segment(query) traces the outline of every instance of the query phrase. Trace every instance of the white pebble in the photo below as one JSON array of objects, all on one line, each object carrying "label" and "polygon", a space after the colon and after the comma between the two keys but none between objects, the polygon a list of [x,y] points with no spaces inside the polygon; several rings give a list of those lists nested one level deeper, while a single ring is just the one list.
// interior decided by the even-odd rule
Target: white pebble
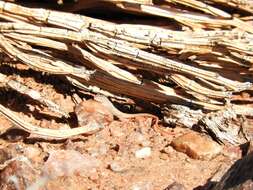
[{"label": "white pebble", "polygon": [[142,148],[136,151],[135,153],[135,157],[138,158],[145,158],[150,156],[151,154],[151,148],[149,147],[145,147],[143,148]]},{"label": "white pebble", "polygon": [[110,165],[110,169],[115,172],[122,172],[127,169],[123,166],[123,165],[116,161],[113,161]]}]

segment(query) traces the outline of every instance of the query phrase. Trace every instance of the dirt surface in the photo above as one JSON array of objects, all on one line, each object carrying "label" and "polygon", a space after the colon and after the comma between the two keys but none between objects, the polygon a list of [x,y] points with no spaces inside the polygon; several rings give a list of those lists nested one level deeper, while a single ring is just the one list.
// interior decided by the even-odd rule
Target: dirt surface
[{"label": "dirt surface", "polygon": [[[130,189],[135,190],[170,189],[194,189],[203,190],[208,188],[214,182],[218,180],[235,161],[241,157],[241,151],[237,146],[220,145],[222,149],[221,153],[211,159],[201,160],[189,158],[186,154],[172,149],[171,141],[181,135],[190,132],[190,130],[177,127],[166,131],[172,135],[162,135],[153,130],[151,119],[145,118],[127,119],[123,121],[115,119],[111,122],[107,123],[105,128],[90,136],[80,136],[69,140],[49,141],[29,137],[29,134],[17,129],[11,130],[1,135],[0,144],[0,189],[5,190],[40,189],[57,190],[74,189]],[[2,64],[0,68],[1,72],[10,75],[13,79],[17,80],[38,91],[55,102],[71,115],[70,119],[62,118],[26,96],[5,88],[1,88],[1,104],[13,110],[26,121],[44,128],[66,128],[68,124],[72,127],[78,127],[77,116],[74,110],[77,102],[82,101],[86,98],[92,98],[87,94],[81,93],[64,79],[57,76],[49,76],[30,70],[21,64],[11,66]],[[13,125],[4,117],[0,115],[0,129],[3,131]],[[179,182],[180,185],[171,185]]]}]

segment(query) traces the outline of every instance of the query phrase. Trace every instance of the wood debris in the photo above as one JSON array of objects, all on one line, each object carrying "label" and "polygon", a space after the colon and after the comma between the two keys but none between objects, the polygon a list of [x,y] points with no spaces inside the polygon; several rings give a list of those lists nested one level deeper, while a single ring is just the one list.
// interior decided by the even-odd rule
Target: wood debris
[{"label": "wood debris", "polygon": [[[23,63],[33,70],[63,77],[81,91],[98,94],[115,98],[131,98],[145,101],[171,111],[163,113],[169,123],[175,122],[191,128],[195,124],[202,124],[207,131],[211,130],[219,140],[227,140],[233,143],[238,143],[236,135],[229,135],[231,130],[223,125],[228,120],[235,120],[240,116],[253,116],[252,104],[241,101],[233,101],[233,97],[246,91],[252,92],[253,34],[252,16],[253,6],[252,1],[234,1],[212,0],[204,1],[192,0],[188,1],[168,0],[160,1],[144,0],[97,0],[95,1],[80,1],[75,4],[71,5],[62,1],[59,9],[72,12],[76,11],[101,8],[128,14],[142,15],[149,23],[139,23],[127,22],[123,19],[109,21],[73,13],[39,8],[29,8],[25,6],[5,1],[0,1],[0,50],[4,57],[12,58],[10,62],[18,61]],[[19,118],[11,111],[1,105],[1,113],[23,129],[29,132],[54,138],[66,138],[76,134],[87,133],[89,129],[78,128],[60,132],[49,129],[41,129],[31,125]],[[60,106],[38,92],[15,81],[0,73],[0,82],[4,85],[30,97],[55,112],[65,117],[70,116]],[[157,25],[152,23],[152,18],[169,21],[165,24]],[[119,118],[127,115],[119,112],[112,112]],[[108,99],[106,99],[106,105],[112,107]],[[231,7],[240,11],[231,11]],[[156,116],[150,116],[158,120]]]}]

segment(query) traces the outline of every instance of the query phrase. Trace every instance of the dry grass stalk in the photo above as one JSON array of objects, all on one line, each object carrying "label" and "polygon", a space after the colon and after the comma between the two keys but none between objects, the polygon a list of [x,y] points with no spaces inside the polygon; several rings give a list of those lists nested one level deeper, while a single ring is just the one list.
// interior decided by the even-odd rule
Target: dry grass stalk
[{"label": "dry grass stalk", "polygon": [[5,116],[17,126],[17,127],[22,129],[32,134],[32,136],[51,140],[54,139],[65,139],[70,138],[74,136],[76,136],[80,134],[91,134],[103,128],[103,126],[99,125],[89,125],[71,129],[52,129],[44,128],[33,125],[28,122],[25,121],[19,117],[12,111],[7,108],[3,107],[5,106],[0,105],[0,113]]}]

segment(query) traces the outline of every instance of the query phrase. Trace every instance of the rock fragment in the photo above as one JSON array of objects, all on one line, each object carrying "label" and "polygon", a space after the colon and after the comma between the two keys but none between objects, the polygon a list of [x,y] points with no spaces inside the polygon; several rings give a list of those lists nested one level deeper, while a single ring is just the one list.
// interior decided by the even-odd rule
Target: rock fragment
[{"label": "rock fragment", "polygon": [[188,156],[194,159],[199,159],[206,160],[210,159],[214,157],[221,152],[222,149],[220,145],[208,138],[199,134],[194,132],[191,132],[180,136],[173,140],[171,144],[173,148],[180,152],[186,153]]},{"label": "rock fragment", "polygon": [[62,150],[58,151],[51,152],[49,158],[46,162],[43,168],[44,175],[46,175],[50,178],[52,179],[56,178],[60,176],[70,176],[75,174],[84,175],[88,175],[94,171],[99,165],[99,164],[98,160],[91,156],[82,154],[74,150]]}]

